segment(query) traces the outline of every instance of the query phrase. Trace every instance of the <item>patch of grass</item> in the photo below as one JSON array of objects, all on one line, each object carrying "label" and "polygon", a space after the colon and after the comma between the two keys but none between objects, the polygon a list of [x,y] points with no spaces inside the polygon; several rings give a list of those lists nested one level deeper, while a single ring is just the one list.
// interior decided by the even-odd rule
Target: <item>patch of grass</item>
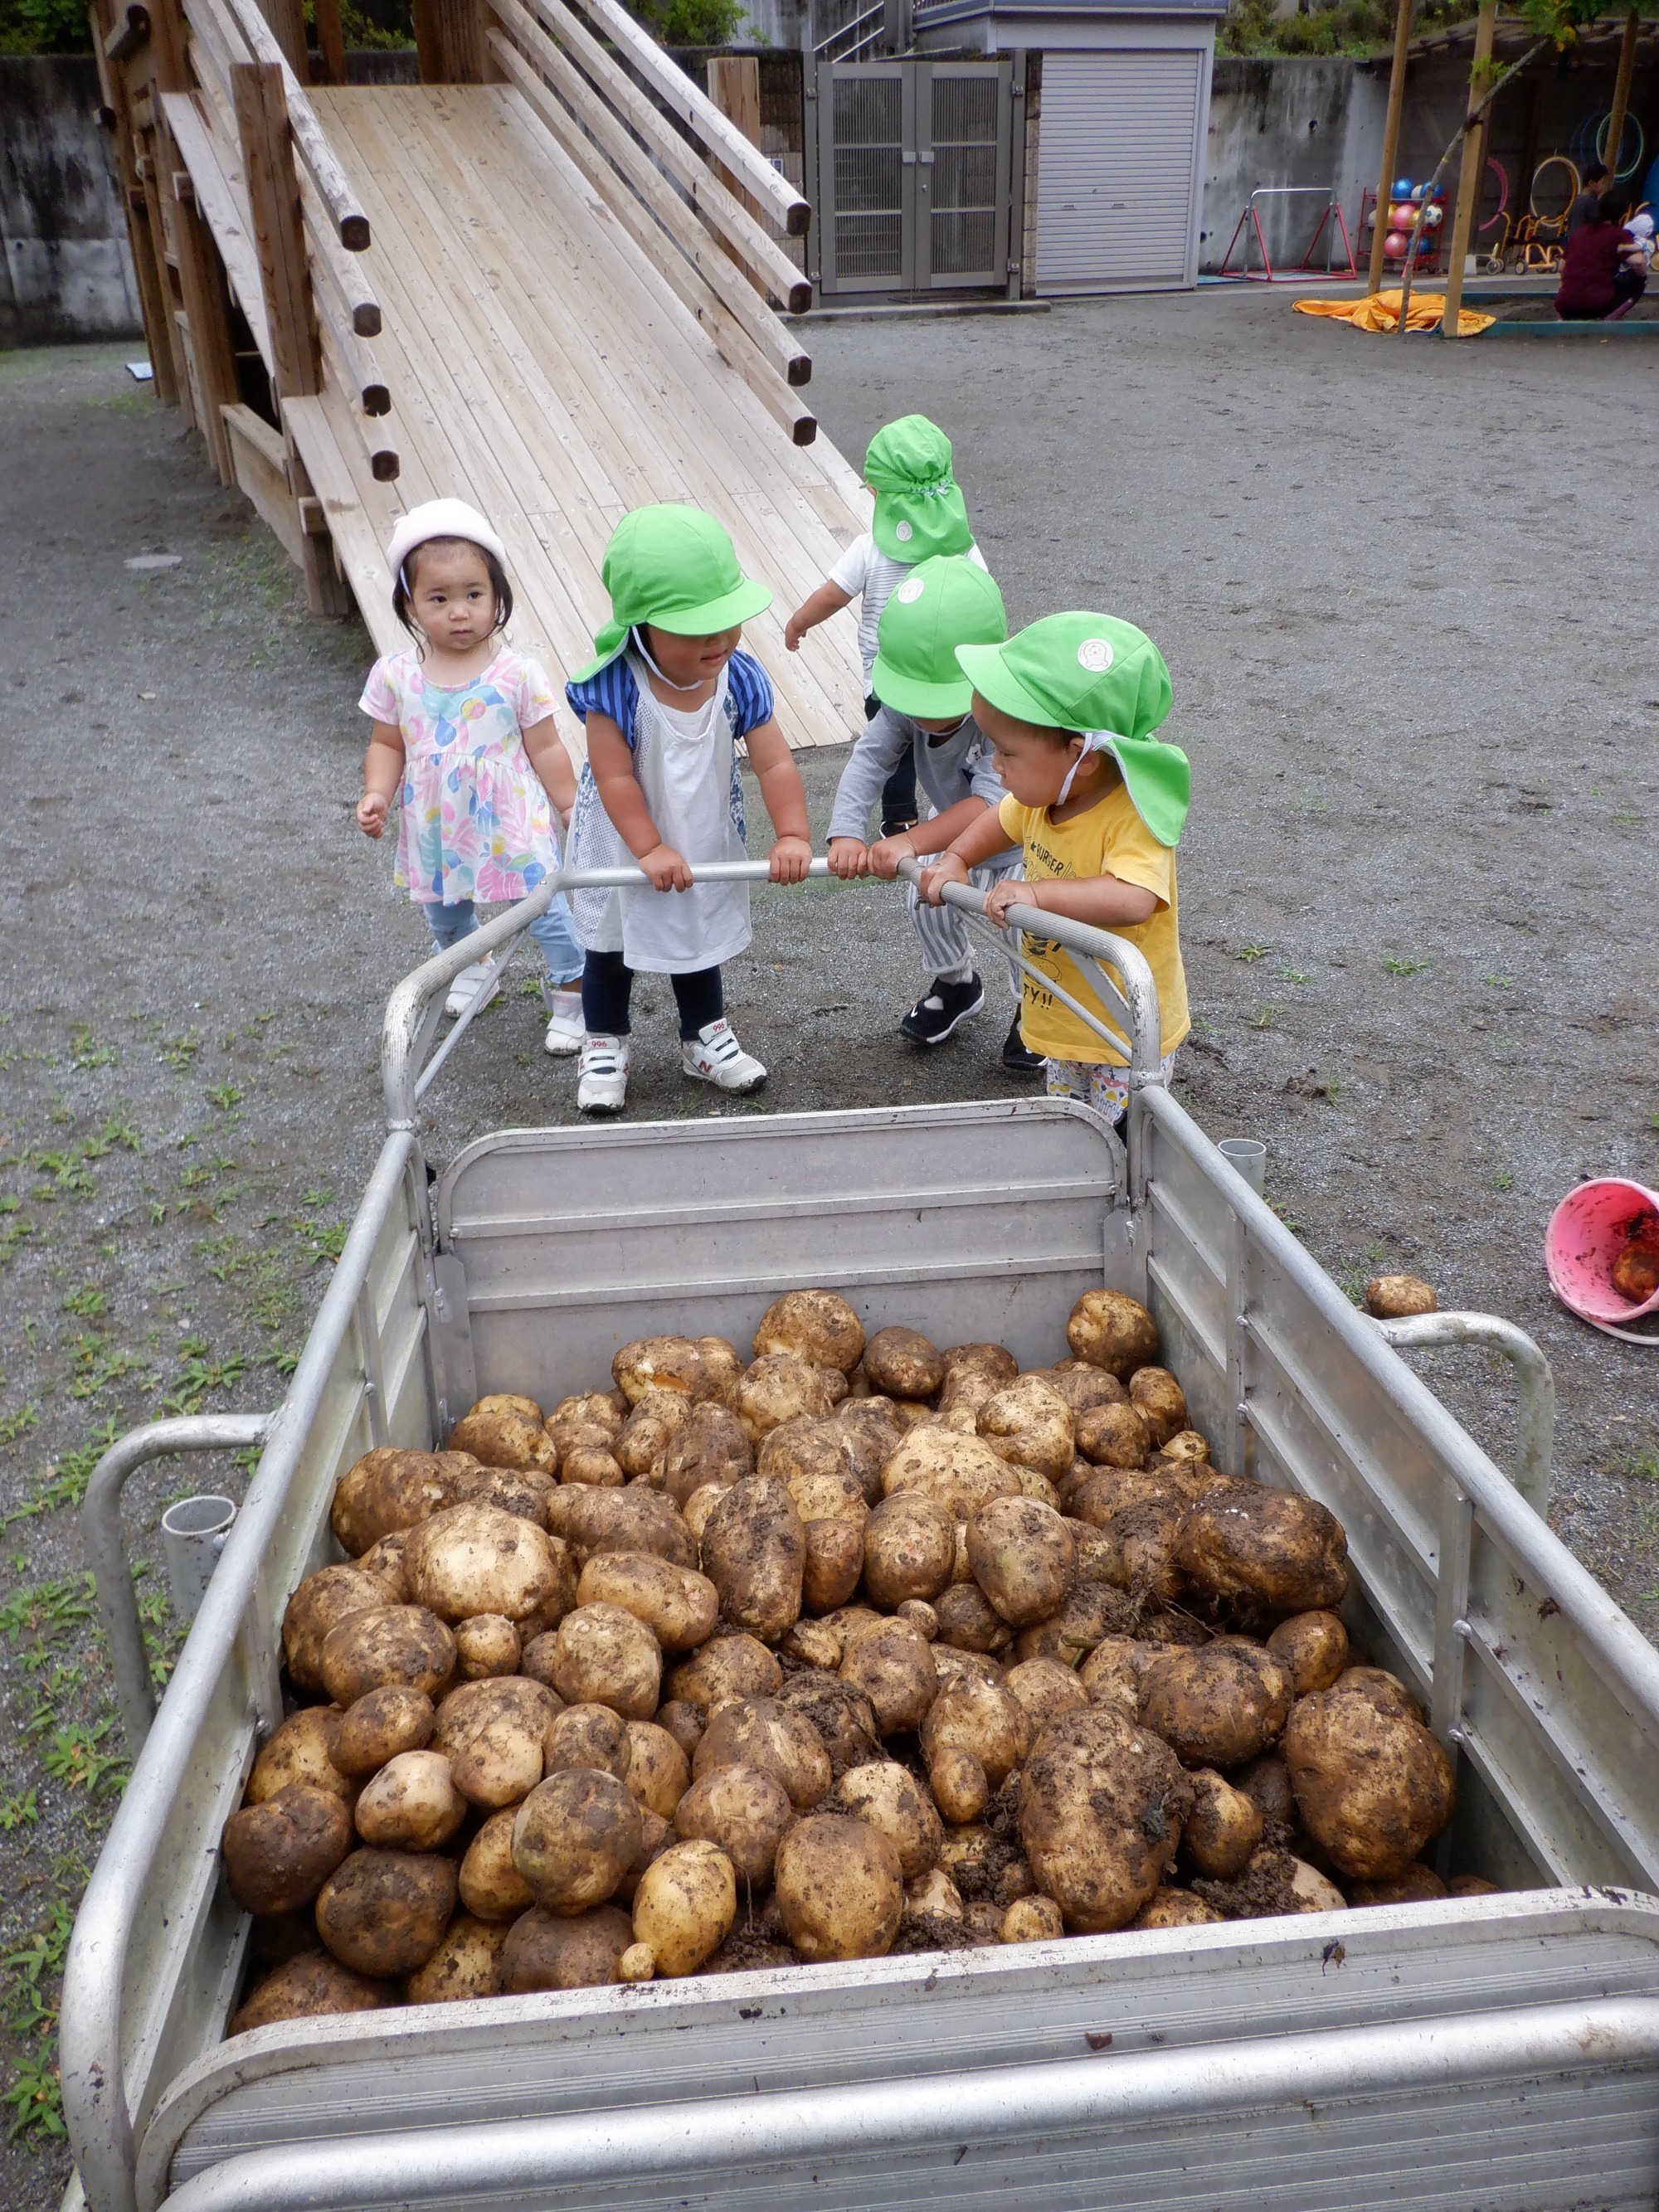
[{"label": "patch of grass", "polygon": [[296,1221],[292,1224],[294,1235],[307,1243],[313,1264],[321,1261],[337,1261],[343,1249],[349,1232],[349,1223],[328,1224],[307,1221]]},{"label": "patch of grass", "polygon": [[1384,957],[1380,963],[1383,971],[1391,975],[1400,977],[1412,977],[1432,967],[1432,962],[1426,959],[1416,960]]},{"label": "patch of grass", "polygon": [[1281,980],[1297,986],[1304,986],[1312,980],[1309,973],[1289,969],[1281,969],[1279,972]]},{"label": "patch of grass", "polygon": [[34,1481],[29,1499],[9,1511],[0,1522],[0,1528],[52,1511],[81,1504],[92,1474],[100,1458],[117,1440],[119,1432],[115,1417],[112,1415],[83,1444],[59,1455]]},{"label": "patch of grass", "polygon": [[0,1638],[12,1642],[26,1632],[43,1641],[93,1620],[95,1615],[95,1584],[91,1572],[82,1571],[71,1573],[16,1590],[0,1601]]},{"label": "patch of grass", "polygon": [[0,1267],[8,1263],[22,1243],[39,1234],[37,1224],[19,1214],[19,1202],[15,1198],[0,1199]]},{"label": "patch of grass", "polygon": [[1483,979],[1486,987],[1501,989],[1514,988],[1513,979],[1500,974],[1490,974]]},{"label": "patch of grass", "polygon": [[21,1826],[35,1825],[39,1816],[36,1789],[30,1787],[0,1802],[0,1832],[10,1833]]},{"label": "patch of grass", "polygon": [[178,1070],[187,1069],[193,1062],[200,1049],[201,1040],[193,1031],[174,1038],[164,1040],[159,1048],[157,1056],[163,1064]]},{"label": "patch of grass", "polygon": [[81,1402],[100,1395],[114,1382],[143,1367],[142,1357],[128,1346],[106,1347],[100,1339],[83,1336],[76,1340],[76,1376],[70,1389],[70,1398]]},{"label": "patch of grass", "polygon": [[1246,944],[1234,956],[1236,960],[1246,963],[1252,963],[1266,957],[1269,948],[1265,945],[1257,944]]},{"label": "patch of grass", "polygon": [[1650,1445],[1627,1457],[1620,1471],[1628,1478],[1659,1484],[1659,1449]]},{"label": "patch of grass", "polygon": [[72,1788],[83,1790],[94,1798],[104,1790],[123,1780],[129,1763],[124,1753],[106,1753],[99,1748],[114,1723],[111,1716],[94,1727],[82,1723],[58,1731],[42,1759],[46,1772]]},{"label": "patch of grass", "polygon": [[1245,1027],[1258,1031],[1265,1030],[1273,1025],[1279,1011],[1274,1005],[1264,1004],[1258,1007],[1255,1014],[1246,1018]]},{"label": "patch of grass", "polygon": [[108,1300],[106,1293],[92,1284],[85,1284],[60,1300],[60,1310],[85,1319],[97,1319],[107,1310]]},{"label": "patch of grass", "polygon": [[70,1043],[70,1066],[78,1070],[87,1071],[113,1064],[118,1055],[113,1047],[95,1038],[90,1025],[84,1024],[76,1024],[71,1025]]},{"label": "patch of grass", "polygon": [[212,1353],[206,1338],[187,1338],[179,1347],[183,1361],[171,1393],[160,1400],[165,1410],[179,1415],[199,1413],[207,1395],[231,1388],[246,1373],[249,1363],[242,1354],[223,1357]]},{"label": "patch of grass", "polygon": [[242,1103],[244,1093],[238,1086],[228,1083],[212,1087],[208,1093],[210,1102],[217,1110],[229,1114]]},{"label": "patch of grass", "polygon": [[40,1419],[40,1407],[31,1402],[0,1419],[0,1447],[9,1447],[37,1426]]},{"label": "patch of grass", "polygon": [[1504,1169],[1494,1173],[1491,1180],[1491,1187],[1496,1192],[1506,1192],[1513,1188],[1514,1179],[1513,1174]]}]

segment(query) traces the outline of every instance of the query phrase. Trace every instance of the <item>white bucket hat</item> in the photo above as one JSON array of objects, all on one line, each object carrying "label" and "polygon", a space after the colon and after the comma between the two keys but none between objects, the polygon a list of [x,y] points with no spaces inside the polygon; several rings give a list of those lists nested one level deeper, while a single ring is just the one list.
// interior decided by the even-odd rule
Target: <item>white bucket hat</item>
[{"label": "white bucket hat", "polygon": [[507,564],[506,547],[498,535],[475,507],[457,498],[441,498],[423,503],[410,510],[398,522],[386,549],[386,560],[395,579],[400,577],[409,553],[422,544],[441,537],[459,538],[474,544],[493,555],[504,569]]}]

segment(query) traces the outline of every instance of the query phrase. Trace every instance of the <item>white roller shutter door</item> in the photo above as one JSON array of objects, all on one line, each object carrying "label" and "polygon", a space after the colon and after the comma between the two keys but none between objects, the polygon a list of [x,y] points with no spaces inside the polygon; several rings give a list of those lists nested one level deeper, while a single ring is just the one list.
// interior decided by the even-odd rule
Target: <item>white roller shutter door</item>
[{"label": "white roller shutter door", "polygon": [[1041,293],[1187,283],[1193,204],[1198,173],[1202,53],[1197,50],[1060,52],[1049,50],[1043,56],[1039,145],[1036,278]]}]

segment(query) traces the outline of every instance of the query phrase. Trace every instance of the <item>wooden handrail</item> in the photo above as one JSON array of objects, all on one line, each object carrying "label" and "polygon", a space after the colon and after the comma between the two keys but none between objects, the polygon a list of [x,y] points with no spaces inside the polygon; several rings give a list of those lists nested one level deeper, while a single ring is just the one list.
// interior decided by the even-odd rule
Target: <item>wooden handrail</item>
[{"label": "wooden handrail", "polygon": [[252,60],[282,67],[290,128],[296,151],[347,251],[364,252],[370,244],[370,224],[325,135],[308,98],[253,0],[185,0],[186,14],[193,21],[198,10],[210,16],[228,16]]},{"label": "wooden handrail", "polygon": [[804,235],[810,227],[811,205],[615,0],[579,0],[581,7],[694,133],[774,216],[787,235]]}]

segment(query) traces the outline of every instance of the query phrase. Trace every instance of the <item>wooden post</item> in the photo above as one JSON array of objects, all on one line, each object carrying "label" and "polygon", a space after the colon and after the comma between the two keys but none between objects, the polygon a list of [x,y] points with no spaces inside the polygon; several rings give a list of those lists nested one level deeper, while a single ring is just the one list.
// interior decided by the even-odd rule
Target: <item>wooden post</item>
[{"label": "wooden post", "polygon": [[1414,0],[1398,0],[1395,35],[1386,114],[1382,152],[1366,293],[1372,295],[1380,289],[1384,268],[1384,241],[1387,235],[1401,127]]},{"label": "wooden post", "polygon": [[[757,148],[760,141],[760,105],[758,58],[752,56],[719,55],[711,57],[708,64],[708,93],[714,105]],[[757,200],[744,188],[739,179],[722,164],[715,164],[717,175],[751,215],[763,219],[764,212]]]},{"label": "wooden post", "polygon": [[1610,181],[1617,182],[1620,143],[1627,115],[1640,26],[1639,14],[1633,8],[1627,15],[1623,33],[1611,112],[1607,126],[1607,151],[1603,158],[1610,173]]},{"label": "wooden post", "polygon": [[315,18],[320,57],[326,82],[343,87],[347,82],[340,0],[315,0]]},{"label": "wooden post", "polygon": [[223,407],[239,403],[240,396],[230,330],[228,293],[222,263],[206,225],[178,186],[184,168],[171,135],[159,118],[155,143],[175,165],[167,181],[172,198],[171,214],[195,387],[200,401],[198,424],[216,474],[227,486],[235,483],[234,465],[222,415]]},{"label": "wooden post", "polygon": [[131,104],[125,80],[125,64],[112,64],[106,56],[104,41],[110,27],[97,0],[92,0],[88,15],[103,105],[110,118],[118,177],[157,400],[164,405],[177,405],[178,398],[171,343],[167,335],[161,245],[150,228],[147,201],[139,179]]},{"label": "wooden post", "polygon": [[[231,73],[245,176],[274,363],[273,381],[280,416],[285,398],[315,395],[321,390],[321,369],[301,204],[282,69],[275,63],[234,63]],[[301,532],[302,564],[308,605],[314,614],[338,616],[350,611],[351,596],[336,572],[328,543]],[[290,492],[300,501],[314,492],[287,424],[283,425]]]},{"label": "wooden post", "polygon": [[[1485,162],[1486,118],[1472,125],[1466,124],[1449,256],[1442,336],[1455,338],[1458,336],[1466,256],[1473,233]],[[1494,36],[1498,0],[1481,0],[1477,25],[1467,114],[1473,118],[1485,94]]]},{"label": "wooden post", "polygon": [[259,0],[260,9],[272,34],[301,86],[310,83],[307,38],[302,0]]},{"label": "wooden post", "polygon": [[412,0],[420,79],[422,83],[475,83],[498,81],[501,74],[489,53],[487,40],[487,0]]}]

